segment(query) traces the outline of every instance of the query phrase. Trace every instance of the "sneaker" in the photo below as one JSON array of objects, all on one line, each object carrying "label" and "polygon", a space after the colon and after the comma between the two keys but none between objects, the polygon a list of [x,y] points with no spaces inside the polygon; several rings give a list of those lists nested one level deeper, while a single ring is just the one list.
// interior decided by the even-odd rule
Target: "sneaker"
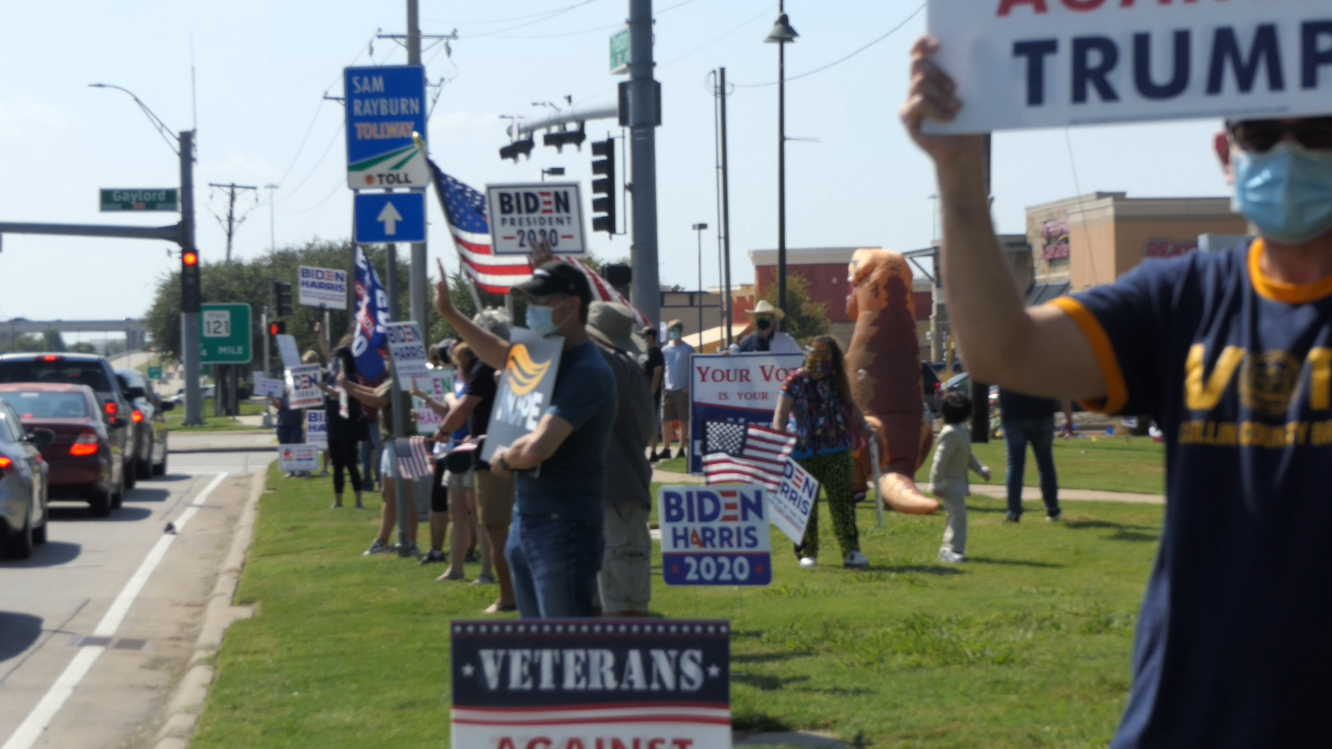
[{"label": "sneaker", "polygon": [[1020,523],[1020,515],[1012,513],[1006,513],[1003,523]]},{"label": "sneaker", "polygon": [[422,566],[435,563],[441,563],[447,561],[445,556],[442,551],[432,550],[422,558],[418,563]]},{"label": "sneaker", "polygon": [[866,557],[859,551],[853,551],[843,555],[843,567],[847,569],[864,569],[869,567],[869,563]]},{"label": "sneaker", "polygon": [[514,603],[502,605],[499,601],[497,601],[482,612],[485,614],[492,614],[517,612],[517,607]]},{"label": "sneaker", "polygon": [[401,558],[417,558],[421,556],[421,553],[418,545],[414,542],[409,542],[408,544],[395,547],[398,553]]},{"label": "sneaker", "polygon": [[853,504],[858,504],[864,502],[867,498],[867,491],[861,491],[855,492],[852,496],[852,500]]},{"label": "sneaker", "polygon": [[817,559],[814,557],[802,557],[799,562],[800,569],[814,569],[817,565]]},{"label": "sneaker", "polygon": [[477,550],[473,549],[468,551],[465,557],[465,563],[478,563],[481,561],[480,556]]},{"label": "sneaker", "polygon": [[688,455],[685,448],[681,447],[677,453],[675,457],[679,459],[687,459]]},{"label": "sneaker", "polygon": [[447,572],[436,578],[436,582],[457,581],[462,581],[466,578],[463,573],[451,574],[447,573]]},{"label": "sneaker", "polygon": [[497,581],[495,577],[492,573],[483,572],[470,584],[474,586],[494,585]]},{"label": "sneaker", "polygon": [[1047,515],[1047,521],[1052,522],[1058,522],[1062,520],[1062,510],[1059,510],[1054,513]]},{"label": "sneaker", "polygon": [[393,553],[395,549],[392,545],[382,543],[376,540],[368,550],[363,553],[363,556],[368,556],[388,554]]},{"label": "sneaker", "polygon": [[964,555],[950,550],[940,550],[939,555],[939,559],[943,562],[952,564],[964,562],[965,558]]}]

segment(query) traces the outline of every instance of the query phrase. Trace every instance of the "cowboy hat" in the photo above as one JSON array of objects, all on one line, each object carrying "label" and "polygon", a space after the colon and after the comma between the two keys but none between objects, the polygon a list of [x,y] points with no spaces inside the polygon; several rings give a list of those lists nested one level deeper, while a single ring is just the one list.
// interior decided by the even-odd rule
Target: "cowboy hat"
[{"label": "cowboy hat", "polygon": [[646,351],[647,346],[635,328],[635,316],[630,308],[622,304],[599,302],[593,302],[590,306],[586,328],[589,334],[599,341],[617,350],[627,353],[640,354]]},{"label": "cowboy hat", "polygon": [[766,300],[760,300],[752,310],[745,310],[744,313],[750,316],[767,315],[772,317],[774,321],[778,321],[784,318],[784,313],[781,309],[774,306]]}]

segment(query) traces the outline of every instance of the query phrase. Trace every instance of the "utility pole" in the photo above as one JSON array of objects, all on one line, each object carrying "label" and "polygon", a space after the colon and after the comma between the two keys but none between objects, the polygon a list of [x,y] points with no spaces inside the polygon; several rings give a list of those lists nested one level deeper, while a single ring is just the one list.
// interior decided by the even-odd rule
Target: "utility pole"
[{"label": "utility pole", "polygon": [[[276,184],[269,184],[264,187],[270,191],[270,250],[276,250],[275,241],[275,192],[280,186]],[[264,374],[267,376],[267,369]]]},{"label": "utility pole", "polygon": [[227,238],[225,260],[229,264],[231,260],[234,233],[238,223],[235,218],[235,205],[237,193],[245,191],[253,191],[257,192],[259,188],[255,186],[238,185],[233,182],[229,184],[209,183],[209,187],[224,189],[229,192],[227,219],[224,221],[218,216],[219,223],[223,224]]},{"label": "utility pole", "polygon": [[[417,322],[423,336],[429,338],[429,324],[427,303],[428,283],[427,245],[423,242],[411,244],[409,288],[410,294],[411,318]],[[419,26],[419,15],[418,0],[407,0],[407,33],[406,46],[409,65],[420,65],[422,37]],[[424,187],[413,187],[412,192],[426,192]],[[427,133],[420,133],[423,138],[427,138]]]},{"label": "utility pole", "polygon": [[731,237],[729,229],[729,180],[726,93],[726,70],[723,66],[719,71],[720,153],[721,151],[721,204],[722,208],[721,227],[723,238],[723,304],[726,345],[733,343],[732,315],[731,264],[730,257]]},{"label": "utility pole", "polygon": [[[201,346],[199,323],[199,312],[182,312],[182,357],[184,361],[185,389],[185,414],[184,425],[203,425],[201,392],[199,383]],[[194,130],[179,132],[179,143],[181,195],[181,220],[180,243],[183,250],[195,251],[195,226],[193,172]]]},{"label": "utility pole", "polygon": [[633,222],[633,242],[631,250],[631,264],[633,268],[632,303],[654,324],[660,323],[660,290],[658,260],[655,137],[657,119],[656,102],[656,83],[654,77],[652,0],[629,0],[630,53],[629,114],[632,148]]}]

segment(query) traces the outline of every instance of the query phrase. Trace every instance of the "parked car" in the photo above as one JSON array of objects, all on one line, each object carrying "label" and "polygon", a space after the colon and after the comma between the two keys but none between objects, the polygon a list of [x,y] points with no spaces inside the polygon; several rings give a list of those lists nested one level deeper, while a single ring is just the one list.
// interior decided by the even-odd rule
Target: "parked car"
[{"label": "parked car", "polygon": [[0,556],[9,559],[26,559],[32,555],[34,544],[46,543],[48,522],[48,466],[39,450],[53,440],[54,435],[46,429],[27,430],[14,409],[5,401],[0,399]]},{"label": "parked car", "polygon": [[132,489],[137,481],[131,462],[136,452],[135,435],[130,418],[131,406],[110,363],[105,357],[89,354],[61,353],[24,353],[0,355],[0,383],[33,383],[86,385],[92,389],[96,397],[100,412],[108,429],[110,440],[115,443],[115,453],[124,463],[117,475],[123,475],[125,489]]},{"label": "parked car", "polygon": [[[945,361],[938,361],[936,362],[930,362],[928,366],[938,375],[943,376],[949,364]],[[964,372],[964,367],[960,357],[954,357],[952,362],[951,373],[953,375],[959,374]]]},{"label": "parked car", "polygon": [[136,432],[136,453],[132,456],[136,477],[142,479],[155,475],[160,476],[166,474],[168,445],[164,413],[173,409],[175,404],[162,402],[150,386],[143,374],[133,369],[116,370],[125,393],[132,403],[131,418],[132,429]]},{"label": "parked car", "polygon": [[[971,381],[969,373],[962,373],[951,378],[946,381],[943,386],[943,390],[946,392],[961,391],[970,395],[971,391]],[[996,413],[998,408],[998,386],[992,384],[989,388],[989,401],[991,413]]]},{"label": "parked car", "polygon": [[924,403],[928,411],[937,415],[941,404],[942,392],[942,385],[937,375],[928,363],[922,362],[921,366]]},{"label": "parked car", "polygon": [[[177,389],[177,393],[163,400],[164,403],[170,403],[174,405],[183,405],[185,398],[185,388],[182,387]],[[213,397],[215,392],[215,385],[201,385],[200,392],[201,400],[206,400]]]},{"label": "parked car", "polygon": [[121,506],[125,491],[126,463],[102,413],[101,401],[88,386],[68,384],[18,383],[0,385],[0,398],[12,406],[25,429],[50,431],[54,439],[40,448],[43,459],[48,466],[47,485],[51,499],[72,499],[89,502],[93,516],[104,517],[113,509]]}]

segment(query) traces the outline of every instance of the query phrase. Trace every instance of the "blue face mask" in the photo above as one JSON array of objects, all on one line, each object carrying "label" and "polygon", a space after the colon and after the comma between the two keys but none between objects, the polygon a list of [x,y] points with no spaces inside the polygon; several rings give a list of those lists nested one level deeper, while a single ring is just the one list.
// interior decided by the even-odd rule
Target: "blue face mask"
[{"label": "blue face mask", "polygon": [[526,313],[526,325],[529,330],[540,337],[547,337],[553,334],[558,330],[558,326],[553,320],[553,308],[549,306],[529,304]]},{"label": "blue face mask", "polygon": [[1332,230],[1332,152],[1308,150],[1292,143],[1282,142],[1266,153],[1258,154],[1235,150],[1235,208],[1253,222],[1265,238],[1286,245],[1302,244],[1317,238]]}]

